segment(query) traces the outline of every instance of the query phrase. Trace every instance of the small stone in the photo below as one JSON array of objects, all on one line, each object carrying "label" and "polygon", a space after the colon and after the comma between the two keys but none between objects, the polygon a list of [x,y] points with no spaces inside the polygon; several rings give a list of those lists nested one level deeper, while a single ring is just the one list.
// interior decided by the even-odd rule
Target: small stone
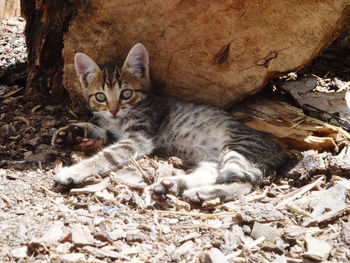
[{"label": "small stone", "polygon": [[304,257],[311,258],[309,259],[320,261],[326,261],[328,258],[331,249],[331,245],[326,242],[326,241],[314,238],[309,235],[307,235],[305,239],[307,251],[304,253]]},{"label": "small stone", "polygon": [[142,262],[149,262],[149,261],[151,257],[151,255],[149,251],[140,251],[142,252],[138,253],[138,257],[141,261]]},{"label": "small stone", "polygon": [[212,248],[209,252],[205,254],[205,258],[204,262],[207,263],[228,263],[227,259],[225,257],[222,252],[218,249],[216,248]]},{"label": "small stone", "polygon": [[55,247],[55,252],[59,254],[68,254],[70,251],[73,245],[69,242],[64,242],[66,243],[62,243],[58,244],[56,248]]},{"label": "small stone", "polygon": [[344,223],[343,221],[342,225],[343,224],[342,230],[340,234],[341,240],[345,243],[350,247],[350,222]]},{"label": "small stone", "polygon": [[286,263],[288,262],[286,257],[285,255],[279,256],[281,255],[277,255],[277,257],[271,262],[274,263]]},{"label": "small stone", "polygon": [[26,257],[27,257],[27,250],[28,252],[27,246],[23,246],[23,247],[16,248],[11,250],[10,253],[11,257],[18,259],[22,259]]},{"label": "small stone", "polygon": [[245,222],[252,223],[257,221],[258,222],[267,222],[283,220],[284,216],[281,212],[276,209],[271,203],[252,203],[241,207],[241,208],[237,213],[237,218],[242,221]]},{"label": "small stone", "polygon": [[201,236],[198,232],[194,232],[190,233],[185,236],[178,241],[179,244],[180,242],[180,244],[185,242],[189,240],[193,240]]},{"label": "small stone", "polygon": [[33,153],[32,151],[26,151],[28,152],[24,152],[23,157],[24,155],[24,160],[27,160],[31,155],[32,157]]},{"label": "small stone", "polygon": [[112,178],[112,180],[121,181],[127,182],[128,184],[135,185],[139,185],[143,183],[144,183],[142,176],[137,170],[136,168],[132,167],[126,167],[128,168],[123,168],[116,171],[111,172]]},{"label": "small stone", "polygon": [[171,231],[170,227],[166,225],[162,225],[162,230],[163,234],[169,234]]},{"label": "small stone", "polygon": [[248,225],[244,225],[243,224],[242,229],[244,233],[245,234],[250,235],[251,233],[251,229]]},{"label": "small stone", "polygon": [[112,248],[108,247],[98,248],[89,246],[85,246],[84,245],[83,250],[87,252],[93,256],[97,258],[105,258],[118,259],[120,258],[120,254],[117,252],[112,250]]},{"label": "small stone", "polygon": [[71,189],[70,194],[74,195],[78,195],[93,194],[97,192],[103,191],[108,185],[110,181],[110,180],[108,177],[101,182],[97,184],[89,185],[85,186],[87,187],[79,188],[75,188]]},{"label": "small stone", "polygon": [[126,241],[129,242],[141,242],[147,239],[146,235],[139,230],[137,229],[131,229],[126,232]]},{"label": "small stone", "polygon": [[251,232],[251,237],[255,239],[257,239],[262,236],[264,236],[266,241],[275,242],[279,235],[279,231],[275,228],[268,225],[255,222],[253,226],[253,228]]},{"label": "small stone", "polygon": [[172,258],[175,261],[179,262],[181,258],[182,255],[187,254],[192,250],[194,245],[193,241],[190,240],[184,243],[174,251]]},{"label": "small stone", "polygon": [[58,241],[62,238],[63,232],[64,223],[60,221],[57,221],[53,223],[43,236],[40,238],[38,242],[41,243],[46,244],[44,245],[49,246],[58,243]]},{"label": "small stone", "polygon": [[[28,162],[37,163],[37,162],[46,163],[53,161],[56,158],[57,154],[55,151],[44,151],[46,152],[42,152],[35,154],[29,154],[27,157],[25,154],[24,159]],[[26,154],[27,153],[29,152],[24,153]]]},{"label": "small stone", "polygon": [[88,227],[81,224],[74,224],[71,226],[72,240],[74,244],[79,246],[86,245],[94,245],[96,244],[96,240],[93,237],[89,228]]},{"label": "small stone", "polygon": [[94,204],[92,205],[88,205],[88,211],[91,213],[96,213],[100,211],[101,211],[101,205],[99,204]]},{"label": "small stone", "polygon": [[108,189],[104,189],[103,191],[96,192],[95,194],[97,197],[103,201],[108,201],[114,198],[114,195],[111,193],[106,190]]},{"label": "small stone", "polygon": [[203,202],[202,207],[205,208],[211,208],[216,207],[221,203],[220,198],[215,198],[217,199],[208,200]]},{"label": "small stone", "polygon": [[346,207],[346,203],[347,193],[348,191],[346,185],[342,183],[338,183],[337,185],[331,187],[325,191],[316,199],[310,202],[310,206],[314,209],[311,215],[316,218],[317,217],[321,216],[325,211],[338,211]]},{"label": "small stone", "polygon": [[108,234],[111,239],[115,241],[116,240],[126,238],[127,234],[126,233],[122,228],[120,228],[113,230],[114,231],[108,233]]},{"label": "small stone", "polygon": [[67,254],[61,255],[58,257],[59,261],[64,262],[86,262],[86,259],[84,254],[82,253],[69,253],[71,254]]}]

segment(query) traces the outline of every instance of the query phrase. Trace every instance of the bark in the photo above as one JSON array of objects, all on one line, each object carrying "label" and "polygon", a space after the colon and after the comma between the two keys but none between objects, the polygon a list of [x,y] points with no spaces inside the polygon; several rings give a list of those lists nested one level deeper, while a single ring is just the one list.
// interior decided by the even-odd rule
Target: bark
[{"label": "bark", "polygon": [[25,18],[27,22],[25,32],[26,41],[28,52],[28,75],[26,85],[26,95],[35,101],[39,101],[46,97],[50,96],[55,99],[60,100],[64,92],[62,84],[62,79],[64,60],[62,56],[63,42],[63,35],[68,29],[69,23],[75,15],[77,11],[77,7],[81,5],[81,1],[49,0],[21,0],[21,4],[22,14]]},{"label": "bark", "polygon": [[82,104],[80,86],[76,77],[73,62],[75,52],[84,52],[101,64],[112,59],[124,59],[130,48],[137,42],[143,42],[150,54],[151,75],[159,90],[185,99],[198,101],[226,107],[232,103],[258,91],[271,79],[285,72],[299,69],[309,62],[334,40],[339,33],[342,24],[349,12],[350,3],[346,0],[304,1],[293,0],[281,1],[277,0],[227,1],[179,1],[173,0],[127,1],[117,0],[113,1],[95,0],[86,1],[22,0],[23,11],[28,21],[26,32],[29,54],[29,73],[27,85],[27,95],[42,94],[48,91],[57,99],[63,95],[62,81],[76,107]]}]

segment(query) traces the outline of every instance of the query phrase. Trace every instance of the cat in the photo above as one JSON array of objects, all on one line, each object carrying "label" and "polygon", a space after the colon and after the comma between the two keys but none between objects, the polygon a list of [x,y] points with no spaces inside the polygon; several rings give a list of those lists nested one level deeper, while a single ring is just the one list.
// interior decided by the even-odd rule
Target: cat
[{"label": "cat", "polygon": [[286,156],[280,147],[266,134],[248,127],[234,119],[229,113],[216,107],[180,100],[173,97],[155,95],[152,89],[149,74],[149,56],[145,47],[139,42],[129,52],[124,63],[121,67],[110,64],[100,67],[88,56],[82,53],[76,53],[74,60],[76,72],[82,88],[83,95],[96,120],[95,123],[83,123],[71,124],[58,130],[53,137],[52,142],[55,147],[60,148],[70,147],[79,136],[83,136],[87,128],[87,138],[104,139],[109,145],[91,157],[58,172],[55,179],[57,183],[65,185],[72,183],[78,184],[95,175],[105,173],[118,168],[129,161],[131,155],[137,158],[157,152],[170,156],[176,156],[196,166],[191,174],[162,178],[152,186],[152,199],[159,201],[163,201],[168,193],[182,197],[190,202],[197,203],[216,198],[226,201],[234,200],[252,191],[253,187],[260,184],[268,171],[277,169],[285,162]]}]

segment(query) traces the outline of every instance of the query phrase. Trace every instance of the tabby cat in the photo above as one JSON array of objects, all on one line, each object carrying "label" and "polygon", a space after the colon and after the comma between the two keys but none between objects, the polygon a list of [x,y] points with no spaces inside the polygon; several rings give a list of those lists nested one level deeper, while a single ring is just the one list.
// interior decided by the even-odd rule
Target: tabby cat
[{"label": "tabby cat", "polygon": [[121,68],[111,64],[99,67],[89,56],[79,52],[75,56],[75,67],[87,104],[94,114],[96,122],[71,124],[58,130],[52,140],[54,146],[58,148],[68,147],[75,143],[76,137],[84,135],[84,130],[87,126],[87,137],[106,140],[109,145],[91,157],[72,166],[63,168],[56,176],[56,182],[66,185],[72,182],[78,184],[95,175],[105,173],[119,168],[129,160],[130,156],[140,157],[158,152],[171,156],[177,156],[194,165],[194,170],[190,174],[163,178],[154,184],[152,190],[152,199],[163,200],[168,192],[196,203],[219,197],[223,201],[233,200],[250,192],[253,186],[260,184],[267,171],[277,168],[283,164],[285,156],[280,147],[265,134],[249,128],[236,120],[229,114],[223,110],[207,105],[202,105],[165,96],[157,96],[152,92],[149,74],[149,59],[148,52],[142,44],[138,43],[130,51]]}]

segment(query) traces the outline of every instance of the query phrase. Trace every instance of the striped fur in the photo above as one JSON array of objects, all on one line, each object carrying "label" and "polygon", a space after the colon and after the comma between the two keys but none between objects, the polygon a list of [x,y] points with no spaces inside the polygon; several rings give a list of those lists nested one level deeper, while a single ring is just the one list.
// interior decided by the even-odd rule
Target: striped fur
[{"label": "striped fur", "polygon": [[208,105],[202,105],[179,100],[169,97],[162,97],[154,95],[151,90],[148,70],[148,53],[142,44],[136,44],[131,50],[122,67],[100,67],[90,58],[84,54],[78,53],[75,58],[76,70],[88,105],[95,114],[96,124],[88,123],[78,124],[60,129],[53,138],[53,144],[58,147],[63,147],[70,143],[74,143],[75,132],[88,125],[89,137],[115,141],[93,156],[79,163],[61,170],[56,176],[56,181],[61,184],[80,183],[92,176],[117,169],[128,161],[131,156],[141,157],[156,152],[160,152],[170,156],[175,155],[194,165],[195,169],[189,175],[164,178],[154,184],[152,196],[156,200],[163,200],[167,193],[179,195],[193,202],[199,202],[218,197],[225,201],[232,200],[250,192],[253,186],[260,184],[264,176],[269,170],[276,169],[283,164],[285,157],[279,146],[272,141],[267,135],[249,128],[236,120],[225,111]]}]

